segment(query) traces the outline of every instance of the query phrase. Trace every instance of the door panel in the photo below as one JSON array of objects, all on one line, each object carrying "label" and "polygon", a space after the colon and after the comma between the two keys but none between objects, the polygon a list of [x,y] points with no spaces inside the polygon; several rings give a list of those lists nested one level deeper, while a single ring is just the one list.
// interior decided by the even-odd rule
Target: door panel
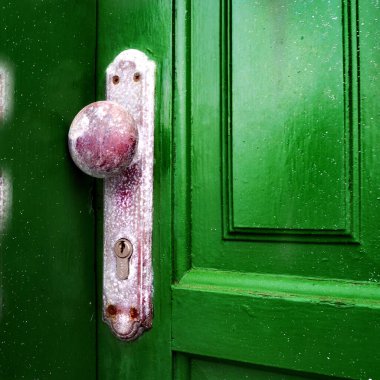
[{"label": "door panel", "polygon": [[95,46],[96,36],[96,3],[91,0],[80,1],[66,0],[62,1],[21,1],[1,2],[0,21],[0,62],[7,67],[13,87],[8,99],[11,106],[9,116],[0,124],[0,168],[10,181],[11,189],[8,220],[1,232],[0,373],[0,379],[79,379],[95,379],[95,335],[94,216],[92,206],[92,181],[80,174],[69,158],[67,147],[67,132],[72,119],[80,108],[94,99]]},{"label": "door panel", "polygon": [[199,380],[238,379],[273,380],[293,380],[310,379],[316,377],[308,377],[288,372],[275,372],[269,369],[261,367],[246,365],[246,364],[227,361],[215,360],[208,358],[205,359],[194,356],[196,357],[192,357],[186,358],[189,362],[188,370],[190,379]]},{"label": "door panel", "polygon": [[231,42],[224,58],[229,66],[228,87],[225,94],[228,102],[225,118],[230,121],[226,142],[230,150],[226,161],[230,166],[225,183],[230,193],[228,220],[230,231],[246,231],[254,235],[272,233],[274,239],[285,234],[289,237],[296,233],[309,235],[350,234],[351,222],[351,193],[352,153],[351,142],[357,134],[357,122],[352,132],[352,112],[345,113],[346,109],[357,111],[357,103],[353,105],[351,81],[344,86],[344,68],[352,74],[350,51],[344,51],[343,37],[352,30],[342,18],[348,11],[348,4],[337,0],[329,2],[297,1],[290,3],[269,3],[265,1],[238,1],[229,3],[226,38]]},{"label": "door panel", "polygon": [[[278,7],[274,2],[250,2],[251,17],[245,9],[245,16],[256,30],[250,50],[244,52],[238,65],[242,73],[234,74],[235,63],[242,49],[234,48],[234,40],[248,40],[250,35],[242,32],[243,21],[239,19],[239,28],[234,29],[233,12],[235,2],[223,4],[221,8],[216,1],[197,7],[197,2],[193,3],[192,64],[192,150],[203,153],[192,161],[192,179],[193,219],[199,220],[192,228],[194,266],[224,269],[365,280],[372,278],[373,267],[372,260],[363,260],[363,246],[356,243],[364,240],[369,247],[375,247],[374,236],[369,235],[374,226],[366,226],[359,216],[364,213],[375,214],[376,208],[361,202],[358,179],[358,102],[353,84],[357,82],[356,47],[356,8],[335,2],[332,15],[321,6],[308,7],[306,11],[297,1],[286,11],[295,16],[287,18],[289,36],[275,29],[276,22],[267,23],[267,18]],[[329,17],[328,22],[339,21],[334,30],[326,36],[328,47],[316,44],[315,25],[308,21],[314,14],[320,24]],[[314,47],[313,67],[302,77],[297,72],[309,55],[310,47],[310,42]],[[234,122],[240,95],[251,102],[251,107],[240,106],[245,112],[246,120]],[[264,99],[270,99],[273,111],[259,111]],[[335,47],[342,56],[323,58],[325,51],[332,55],[330,47]],[[270,76],[279,88],[272,89],[261,80]],[[266,56],[256,40],[272,41],[272,46],[263,42],[269,52]],[[344,47],[345,33],[352,29],[349,49]],[[350,67],[345,62],[346,50],[350,51]],[[280,57],[286,64],[282,70],[278,69]],[[305,23],[309,25],[308,33],[299,26]],[[296,115],[300,106],[304,115],[300,118]],[[260,134],[268,134],[265,145]],[[270,50],[278,50],[276,57],[270,55]],[[345,82],[348,89],[334,84]],[[334,96],[325,95],[334,87]],[[277,33],[283,36],[281,41],[276,41]],[[282,74],[287,78],[288,83],[282,83]],[[373,260],[376,253],[367,249]],[[292,47],[278,49],[283,43]],[[351,23],[346,27],[349,10]],[[258,59],[252,52],[258,49]],[[297,92],[292,99],[288,93]],[[298,244],[284,243],[295,240]],[[277,105],[282,102],[282,112]],[[209,36],[206,43],[203,35]],[[208,173],[222,173],[213,176]],[[270,122],[271,128],[265,127]]]},{"label": "door panel", "polygon": [[[378,98],[379,30],[380,8],[378,2],[334,1],[325,2],[309,1],[278,2],[260,0],[178,1],[176,5],[175,61],[177,94],[175,101],[174,143],[175,147],[174,198],[177,207],[174,212],[175,283],[173,287],[173,347],[175,351],[262,365],[270,367],[302,372],[308,376],[334,376],[350,378],[376,378],[380,372],[380,355],[375,348],[380,337],[379,232],[380,225],[378,195],[380,180],[376,155],[378,114],[375,107]],[[179,356],[179,366],[190,368],[188,356]],[[178,377],[189,378],[191,370],[178,370]]]}]

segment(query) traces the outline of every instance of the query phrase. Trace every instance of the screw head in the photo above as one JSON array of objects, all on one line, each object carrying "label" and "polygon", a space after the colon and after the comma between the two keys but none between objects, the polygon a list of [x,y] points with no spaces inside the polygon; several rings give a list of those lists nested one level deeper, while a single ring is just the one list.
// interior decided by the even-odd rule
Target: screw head
[{"label": "screw head", "polygon": [[117,307],[113,305],[109,304],[111,305],[108,305],[106,309],[106,313],[110,316],[115,316],[117,313]]}]

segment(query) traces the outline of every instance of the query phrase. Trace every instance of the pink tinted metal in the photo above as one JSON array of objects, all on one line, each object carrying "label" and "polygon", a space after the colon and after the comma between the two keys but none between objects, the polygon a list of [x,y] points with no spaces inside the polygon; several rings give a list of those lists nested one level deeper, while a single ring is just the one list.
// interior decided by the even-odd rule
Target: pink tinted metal
[{"label": "pink tinted metal", "polygon": [[[107,70],[107,99],[123,106],[135,121],[139,137],[136,153],[129,167],[124,170],[121,175],[106,178],[104,182],[104,257],[103,280],[103,319],[111,328],[115,335],[124,340],[131,340],[135,339],[151,327],[153,314],[152,297],[153,288],[152,253],[153,169],[155,63],[147,58],[142,52],[135,50],[128,50],[119,54]],[[133,254],[128,258],[118,260],[129,260],[129,273],[127,279],[120,279],[117,273],[117,258],[114,251],[115,243],[120,239],[128,239],[133,247]]]},{"label": "pink tinted metal", "polygon": [[109,101],[98,101],[83,108],[76,116],[71,125],[69,133],[69,148],[72,158],[78,167],[87,174],[99,178],[104,178],[120,173],[130,165],[135,154],[137,146],[137,138],[138,134],[135,122],[129,112],[122,106],[117,103]]}]

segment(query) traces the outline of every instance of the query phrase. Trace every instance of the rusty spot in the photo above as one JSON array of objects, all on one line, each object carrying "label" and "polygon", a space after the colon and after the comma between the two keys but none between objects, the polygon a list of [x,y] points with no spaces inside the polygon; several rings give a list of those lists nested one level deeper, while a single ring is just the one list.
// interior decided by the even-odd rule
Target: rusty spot
[{"label": "rusty spot", "polygon": [[114,75],[112,78],[112,83],[116,85],[120,82],[120,77],[118,75]]},{"label": "rusty spot", "polygon": [[135,72],[133,76],[133,80],[136,82],[140,80],[141,76],[142,75],[138,72]]},{"label": "rusty spot", "polygon": [[116,306],[112,305],[108,305],[106,311],[109,316],[115,316],[117,314],[117,310]]},{"label": "rusty spot", "polygon": [[131,319],[135,319],[138,318],[139,314],[137,309],[135,307],[131,307],[129,311],[129,312]]}]

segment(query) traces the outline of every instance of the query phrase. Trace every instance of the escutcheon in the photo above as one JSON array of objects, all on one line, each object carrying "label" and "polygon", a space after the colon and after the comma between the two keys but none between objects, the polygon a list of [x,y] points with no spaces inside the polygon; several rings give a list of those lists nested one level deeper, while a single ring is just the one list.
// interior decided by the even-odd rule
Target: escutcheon
[{"label": "escutcheon", "polygon": [[134,340],[146,330],[151,328],[153,315],[152,298],[153,286],[152,255],[153,169],[155,64],[143,53],[137,50],[130,49],[119,54],[107,69],[106,78],[107,100],[90,104],[78,113],[70,127],[69,136],[69,150],[76,165],[87,174],[97,178],[104,178],[104,219],[103,296],[103,318],[117,337],[127,341]]}]

